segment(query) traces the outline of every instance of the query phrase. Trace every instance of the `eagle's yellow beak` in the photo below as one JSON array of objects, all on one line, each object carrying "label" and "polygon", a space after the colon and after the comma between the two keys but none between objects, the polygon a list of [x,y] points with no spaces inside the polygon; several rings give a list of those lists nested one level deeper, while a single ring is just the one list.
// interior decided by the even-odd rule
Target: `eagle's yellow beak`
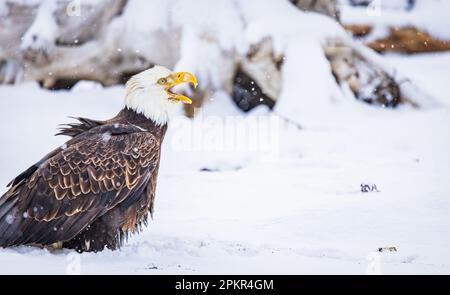
[{"label": "eagle's yellow beak", "polygon": [[196,77],[191,73],[187,72],[177,72],[172,74],[168,80],[167,87],[166,89],[171,99],[177,100],[187,104],[192,104],[192,100],[188,97],[181,94],[177,94],[172,92],[171,89],[175,86],[182,83],[192,83],[195,89],[198,85]]}]

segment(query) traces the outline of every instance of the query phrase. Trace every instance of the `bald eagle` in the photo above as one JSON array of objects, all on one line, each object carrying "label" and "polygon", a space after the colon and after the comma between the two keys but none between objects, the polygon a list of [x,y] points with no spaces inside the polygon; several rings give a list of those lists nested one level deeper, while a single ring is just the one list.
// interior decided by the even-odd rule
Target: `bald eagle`
[{"label": "bald eagle", "polygon": [[79,123],[65,125],[58,134],[73,137],[63,145],[49,153],[10,182],[8,191],[0,198],[0,248],[21,245],[32,245],[55,248],[65,248],[74,249],[79,252],[88,251],[102,251],[105,247],[114,250],[121,246],[126,236],[139,231],[153,209],[162,142],[166,131],[170,111],[176,102],[193,103],[188,97],[172,92],[173,86],[186,82],[198,85],[195,76],[187,72],[173,72],[161,66],[155,66],[132,77],[126,84],[125,106],[114,118],[104,121],[78,118]]}]

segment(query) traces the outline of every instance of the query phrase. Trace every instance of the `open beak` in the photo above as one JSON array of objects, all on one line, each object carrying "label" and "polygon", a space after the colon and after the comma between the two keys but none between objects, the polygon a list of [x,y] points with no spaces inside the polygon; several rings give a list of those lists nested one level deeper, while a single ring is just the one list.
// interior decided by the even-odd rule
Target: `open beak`
[{"label": "open beak", "polygon": [[188,97],[184,95],[180,94],[174,93],[170,90],[175,86],[184,83],[192,83],[194,87],[195,88],[196,88],[198,83],[196,78],[192,73],[186,72],[176,72],[171,75],[171,79],[169,79],[169,83],[167,86],[167,92],[169,95],[171,99],[175,100],[180,101],[187,104],[192,104],[192,100]]}]

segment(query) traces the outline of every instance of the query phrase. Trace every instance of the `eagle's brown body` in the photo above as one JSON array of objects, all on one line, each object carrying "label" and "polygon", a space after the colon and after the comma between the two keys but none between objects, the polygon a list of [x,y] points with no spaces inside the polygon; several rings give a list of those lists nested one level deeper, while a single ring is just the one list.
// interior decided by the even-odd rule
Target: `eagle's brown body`
[{"label": "eagle's brown body", "polygon": [[27,244],[71,248],[80,251],[102,251],[104,247],[115,249],[121,245],[123,239],[128,234],[138,231],[141,225],[146,223],[148,215],[152,212],[160,158],[161,144],[168,125],[160,126],[135,111],[125,108],[113,119],[105,121],[97,121],[79,118],[80,123],[69,125],[61,130],[60,134],[73,136],[66,144],[50,153],[12,181],[9,189],[0,199],[0,247],[6,247]]}]

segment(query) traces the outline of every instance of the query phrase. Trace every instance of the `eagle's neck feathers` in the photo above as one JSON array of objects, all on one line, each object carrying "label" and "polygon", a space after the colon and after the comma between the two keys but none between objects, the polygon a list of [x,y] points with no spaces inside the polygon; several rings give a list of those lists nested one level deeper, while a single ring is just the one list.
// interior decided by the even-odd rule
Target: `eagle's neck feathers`
[{"label": "eagle's neck feathers", "polygon": [[136,111],[128,107],[123,108],[117,115],[117,116],[106,122],[112,124],[116,123],[127,124],[131,124],[136,126],[144,131],[150,132],[159,138],[163,138],[167,129],[167,123],[163,124],[156,123],[154,120],[147,118],[144,114],[136,112]]}]

